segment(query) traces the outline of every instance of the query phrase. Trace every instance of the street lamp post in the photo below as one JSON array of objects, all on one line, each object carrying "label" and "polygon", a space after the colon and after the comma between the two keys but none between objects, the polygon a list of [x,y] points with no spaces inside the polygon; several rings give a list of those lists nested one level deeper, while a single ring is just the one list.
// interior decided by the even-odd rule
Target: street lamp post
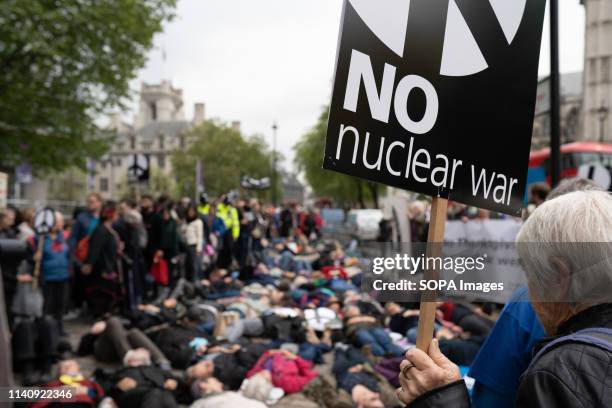
[{"label": "street lamp post", "polygon": [[607,117],[609,113],[609,108],[602,102],[601,106],[597,111],[598,116],[600,124],[600,135],[599,140],[603,143],[605,139],[605,123],[607,119]]},{"label": "street lamp post", "polygon": [[560,82],[559,59],[559,5],[558,0],[550,0],[550,44],[551,74],[550,78],[551,94],[551,112],[550,116],[551,120],[550,162],[551,183],[553,188],[560,182],[561,164],[561,146],[560,138],[561,134],[560,125]]},{"label": "street lamp post", "polygon": [[275,120],[272,126],[273,134],[273,146],[272,169],[272,200],[275,207],[277,206],[277,170],[276,172],[277,160],[276,154],[277,146],[277,134],[278,126]]}]

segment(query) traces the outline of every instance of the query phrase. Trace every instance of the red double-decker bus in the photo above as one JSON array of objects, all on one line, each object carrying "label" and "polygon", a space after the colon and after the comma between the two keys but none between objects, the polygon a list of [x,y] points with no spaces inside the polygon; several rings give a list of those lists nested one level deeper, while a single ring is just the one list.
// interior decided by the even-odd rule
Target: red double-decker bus
[{"label": "red double-decker bus", "polygon": [[[603,143],[588,141],[565,144],[561,146],[561,178],[569,178],[577,176],[579,168],[584,165],[599,164],[612,171],[612,145]],[[531,152],[530,156],[529,165],[530,173],[539,171],[539,173],[545,176],[545,180],[550,184],[550,149],[546,148],[540,150]]]}]

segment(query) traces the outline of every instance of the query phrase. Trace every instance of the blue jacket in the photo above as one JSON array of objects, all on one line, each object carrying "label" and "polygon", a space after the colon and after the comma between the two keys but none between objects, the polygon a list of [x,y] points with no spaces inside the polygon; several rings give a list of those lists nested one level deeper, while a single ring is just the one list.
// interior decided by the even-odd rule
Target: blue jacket
[{"label": "blue jacket", "polygon": [[[70,253],[68,244],[62,232],[59,232],[55,240],[52,240],[50,235],[46,235],[43,250],[41,264],[41,273],[43,282],[60,282],[69,279],[70,273]],[[35,248],[38,244],[38,236],[35,240]]]}]

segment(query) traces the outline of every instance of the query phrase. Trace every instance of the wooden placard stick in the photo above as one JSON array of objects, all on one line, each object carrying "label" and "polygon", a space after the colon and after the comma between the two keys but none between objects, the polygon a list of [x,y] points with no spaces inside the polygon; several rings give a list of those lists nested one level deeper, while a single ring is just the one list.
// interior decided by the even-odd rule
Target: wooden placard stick
[{"label": "wooden placard stick", "polygon": [[32,284],[34,289],[38,287],[40,272],[43,253],[45,240],[45,234],[41,234],[39,237],[38,244],[36,252],[37,255],[34,267]]},{"label": "wooden placard stick", "polygon": [[[427,242],[428,242],[426,254],[427,258],[441,256],[442,244],[444,240],[444,234],[447,217],[448,200],[444,198],[434,197],[432,201],[430,221]],[[421,293],[420,308],[420,313],[418,322],[417,347],[422,351],[427,352],[433,336],[436,307],[437,293],[434,291],[425,291]],[[425,271],[424,280],[437,280],[440,272],[436,266],[436,262],[434,262],[434,267]]]}]

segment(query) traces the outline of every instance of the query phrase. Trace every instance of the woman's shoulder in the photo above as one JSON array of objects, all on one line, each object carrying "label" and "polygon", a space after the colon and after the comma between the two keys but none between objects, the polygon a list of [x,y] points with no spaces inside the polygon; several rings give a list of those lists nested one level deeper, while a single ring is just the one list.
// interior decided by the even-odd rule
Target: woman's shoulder
[{"label": "woman's shoulder", "polygon": [[[606,389],[604,385],[612,383],[612,371],[610,367],[612,363],[612,351],[593,344],[573,342],[567,342],[559,345],[549,350],[541,356],[530,367],[524,375],[521,387],[532,388],[538,388],[543,387],[550,388],[549,392],[570,393],[576,396],[583,393],[579,390],[597,390]],[[589,395],[589,398],[597,400],[597,395]]]}]

